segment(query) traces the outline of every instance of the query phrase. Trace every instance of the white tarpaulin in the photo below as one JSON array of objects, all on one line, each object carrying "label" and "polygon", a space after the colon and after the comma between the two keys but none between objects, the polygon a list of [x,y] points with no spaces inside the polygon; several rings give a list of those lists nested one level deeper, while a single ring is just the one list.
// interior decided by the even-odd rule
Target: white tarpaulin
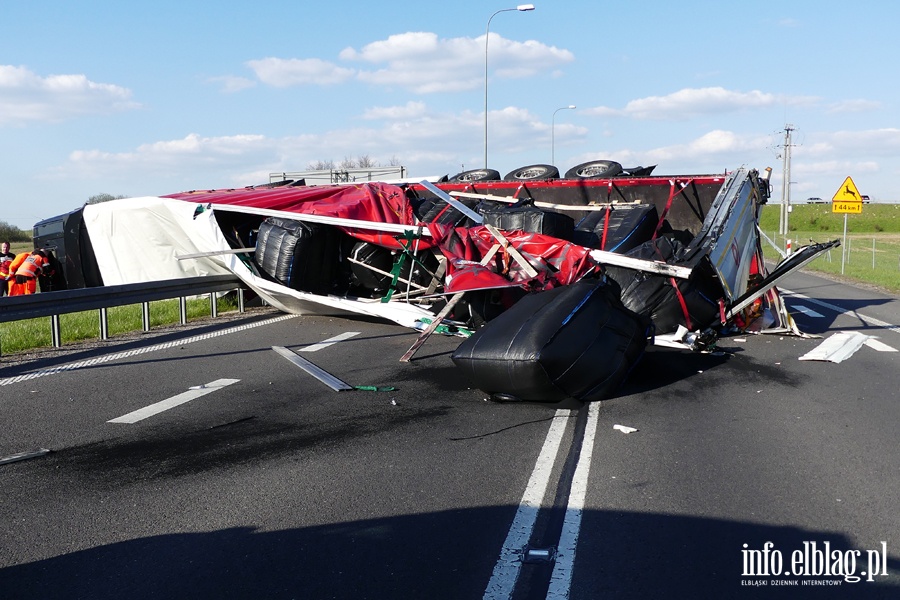
[{"label": "white tarpaulin", "polygon": [[[230,273],[221,262],[208,258],[186,261],[176,260],[178,255],[207,251],[209,243],[217,243],[210,239],[210,213],[203,213],[193,218],[198,205],[182,201],[152,197],[142,197],[117,200],[84,206],[83,217],[96,257],[104,285],[117,285],[209,275],[221,275]],[[228,245],[220,233],[221,243]]]},{"label": "white tarpaulin", "polygon": [[[85,206],[84,218],[104,284],[109,285],[136,283],[209,275],[234,274],[269,304],[291,314],[363,315],[385,319],[413,329],[418,319],[435,317],[429,310],[406,303],[319,295],[298,291],[255,275],[232,250],[222,234],[212,211],[199,204],[167,198],[145,197],[119,200]],[[178,257],[217,252],[222,254],[183,259]]]}]

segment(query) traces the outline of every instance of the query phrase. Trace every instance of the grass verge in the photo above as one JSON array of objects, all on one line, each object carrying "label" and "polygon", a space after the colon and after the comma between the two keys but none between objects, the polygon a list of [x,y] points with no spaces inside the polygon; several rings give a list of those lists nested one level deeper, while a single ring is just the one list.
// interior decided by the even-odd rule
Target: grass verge
[{"label": "grass verge", "polygon": [[[0,323],[0,353],[11,354],[37,348],[52,346],[50,317]],[[60,329],[63,344],[100,339],[99,310],[81,312],[60,315]],[[129,332],[139,331],[143,328],[141,304],[109,308],[107,312],[110,337]],[[178,323],[180,319],[178,299],[150,302],[150,328]],[[210,301],[206,298],[201,299],[189,299],[186,304],[188,321],[207,317],[211,314]],[[238,310],[236,299],[230,294],[217,299],[217,309],[220,314]]]}]

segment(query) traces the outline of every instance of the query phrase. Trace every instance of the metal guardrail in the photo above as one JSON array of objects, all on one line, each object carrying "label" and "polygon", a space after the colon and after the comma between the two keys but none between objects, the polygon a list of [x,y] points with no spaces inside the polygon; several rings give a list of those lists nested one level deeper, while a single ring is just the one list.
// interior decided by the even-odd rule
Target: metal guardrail
[{"label": "metal guardrail", "polygon": [[238,290],[238,309],[244,313],[243,282],[235,275],[214,275],[180,279],[59,291],[0,298],[0,322],[9,322],[35,318],[50,317],[52,338],[54,347],[61,347],[60,315],[93,310],[100,310],[99,326],[101,339],[108,339],[107,309],[118,306],[142,304],[143,331],[150,330],[149,303],[153,301],[178,298],[180,302],[180,324],[187,323],[186,297],[210,293],[211,316],[217,317],[216,292]]}]

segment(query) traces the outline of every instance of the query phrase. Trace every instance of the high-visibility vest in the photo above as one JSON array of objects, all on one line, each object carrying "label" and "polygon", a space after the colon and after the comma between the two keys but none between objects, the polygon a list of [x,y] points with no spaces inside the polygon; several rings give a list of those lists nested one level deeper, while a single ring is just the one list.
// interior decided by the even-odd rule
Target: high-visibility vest
[{"label": "high-visibility vest", "polygon": [[31,252],[25,252],[16,255],[14,259],[9,263],[9,272],[10,276],[14,276],[19,268],[31,254]]},{"label": "high-visibility vest", "polygon": [[43,267],[48,264],[47,259],[38,254],[32,254],[27,257],[15,272],[15,276],[23,276],[31,278],[36,278],[41,272]]}]

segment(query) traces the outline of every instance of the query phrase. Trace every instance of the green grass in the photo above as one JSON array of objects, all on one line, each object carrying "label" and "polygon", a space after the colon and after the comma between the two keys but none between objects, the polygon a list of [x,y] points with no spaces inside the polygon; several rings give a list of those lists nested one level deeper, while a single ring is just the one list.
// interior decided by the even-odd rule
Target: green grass
[{"label": "green grass", "polygon": [[[843,277],[848,280],[876,285],[892,293],[900,293],[900,205],[867,204],[863,206],[863,214],[847,214],[847,247],[836,249],[810,263],[805,269]],[[821,242],[837,239],[843,242],[844,218],[843,213],[833,213],[829,204],[795,205],[789,217],[789,236],[795,249],[812,241]],[[784,249],[784,236],[776,236],[779,226],[780,205],[763,206],[760,222],[760,229]],[[778,260],[780,255],[764,240],[764,254],[768,259]],[[842,275],[842,255],[846,252],[844,259]]]},{"label": "green grass", "polygon": [[20,254],[24,252],[29,252],[34,250],[34,246],[32,242],[10,242],[10,251],[14,254]]},{"label": "green grass", "polygon": [[[818,234],[829,233],[843,234],[844,214],[831,212],[831,203],[821,204],[793,205],[788,221],[790,232],[814,232]],[[848,214],[848,234],[900,233],[900,204],[865,204],[861,214]],[[779,225],[780,205],[764,205],[760,219],[760,226],[765,232],[778,231]]]},{"label": "green grass", "polygon": [[[52,345],[50,317],[13,322],[0,323],[0,353],[9,354]],[[63,345],[81,341],[99,339],[99,310],[60,315],[60,328]],[[142,329],[141,304],[109,308],[107,312],[110,337]],[[180,318],[178,299],[150,302],[150,328],[178,323]],[[187,301],[187,320],[195,320],[210,316],[210,303],[208,299],[191,299]],[[236,300],[229,295],[217,299],[217,308],[220,314],[237,310]]]}]

